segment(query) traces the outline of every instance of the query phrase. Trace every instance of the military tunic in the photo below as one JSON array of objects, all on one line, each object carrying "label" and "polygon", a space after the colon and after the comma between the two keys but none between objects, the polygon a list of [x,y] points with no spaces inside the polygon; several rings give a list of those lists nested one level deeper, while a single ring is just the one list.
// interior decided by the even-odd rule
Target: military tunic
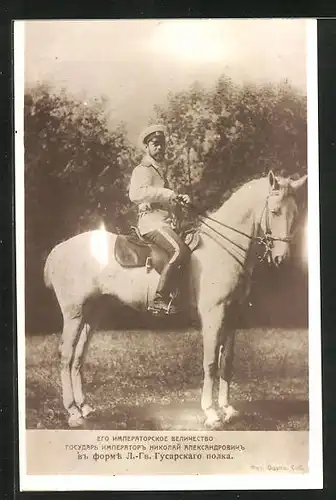
[{"label": "military tunic", "polygon": [[149,232],[166,226],[170,226],[170,221],[171,215],[169,210],[171,197],[175,192],[165,186],[166,182],[162,166],[149,156],[145,156],[140,164],[133,171],[130,182],[129,195],[130,200],[138,205],[138,209],[139,217],[138,226],[140,234],[144,235]]}]

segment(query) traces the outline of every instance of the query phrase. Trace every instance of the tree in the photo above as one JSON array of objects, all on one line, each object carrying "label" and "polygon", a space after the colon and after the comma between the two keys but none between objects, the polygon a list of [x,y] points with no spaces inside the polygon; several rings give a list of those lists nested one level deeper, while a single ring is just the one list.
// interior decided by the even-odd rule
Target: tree
[{"label": "tree", "polygon": [[224,201],[237,186],[250,179],[267,173],[270,169],[290,175],[297,173],[302,175],[306,170],[306,98],[300,95],[286,82],[279,85],[236,85],[229,79],[221,77],[212,90],[206,90],[196,83],[189,90],[169,95],[167,108],[155,107],[156,119],[165,124],[169,131],[168,158],[170,165],[170,180],[174,187],[191,193],[199,205],[205,209],[213,208]]},{"label": "tree", "polygon": [[[111,129],[105,100],[96,100],[88,103],[77,100],[63,91],[56,92],[51,87],[41,85],[26,91],[24,104],[25,134],[24,140],[25,150],[25,228],[26,250],[26,280],[30,288],[26,299],[38,301],[41,296],[43,284],[43,267],[45,259],[52,247],[59,242],[86,230],[99,228],[103,221],[107,227],[117,232],[125,229],[129,219],[135,215],[127,197],[127,185],[132,168],[132,159],[135,149],[127,142],[124,124],[120,124]],[[36,313],[40,307],[26,308]]]},{"label": "tree", "polygon": [[117,125],[114,130],[110,130],[108,124],[108,116],[105,110],[104,102],[82,103],[69,96],[65,92],[55,93],[47,86],[39,86],[25,94],[25,179],[26,201],[27,231],[39,232],[31,238],[36,243],[36,237],[42,236],[43,229],[52,228],[53,240],[61,239],[87,229],[96,227],[102,219],[119,230],[125,211],[129,210],[126,187],[131,169],[133,149],[126,139],[124,125]]}]

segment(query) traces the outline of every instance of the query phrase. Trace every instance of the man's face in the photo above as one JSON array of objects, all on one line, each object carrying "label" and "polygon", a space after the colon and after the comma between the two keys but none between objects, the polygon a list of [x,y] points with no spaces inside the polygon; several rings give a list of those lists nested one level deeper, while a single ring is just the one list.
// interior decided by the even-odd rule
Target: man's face
[{"label": "man's face", "polygon": [[147,142],[147,149],[148,153],[154,160],[158,161],[162,161],[164,157],[165,151],[165,139],[160,137],[158,138],[154,137],[154,138]]}]

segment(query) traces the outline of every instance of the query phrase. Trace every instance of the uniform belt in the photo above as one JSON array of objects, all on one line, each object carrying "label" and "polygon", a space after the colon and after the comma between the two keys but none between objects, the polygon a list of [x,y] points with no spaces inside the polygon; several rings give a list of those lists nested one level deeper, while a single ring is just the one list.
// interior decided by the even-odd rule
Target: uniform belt
[{"label": "uniform belt", "polygon": [[149,203],[144,206],[140,208],[139,209],[139,213],[143,213],[150,212],[156,210],[163,210],[167,211],[163,204],[159,203]]}]

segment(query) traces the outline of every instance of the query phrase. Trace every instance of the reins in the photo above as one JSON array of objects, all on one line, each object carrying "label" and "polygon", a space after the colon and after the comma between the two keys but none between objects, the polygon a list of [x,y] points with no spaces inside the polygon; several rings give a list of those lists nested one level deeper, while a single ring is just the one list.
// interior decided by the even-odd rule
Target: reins
[{"label": "reins", "polygon": [[264,246],[265,250],[262,256],[259,256],[259,261],[262,262],[267,258],[269,259],[275,241],[280,241],[288,243],[293,239],[294,233],[290,236],[283,238],[272,235],[269,219],[268,197],[267,196],[265,204],[260,217],[259,228],[262,229],[261,224],[264,213],[265,213],[265,230],[263,236],[252,236],[236,228],[222,222],[210,216],[201,214],[201,213],[192,203],[185,204],[181,204],[191,211],[195,213],[205,226],[222,238],[234,245],[241,250],[246,250],[246,249],[207,223],[206,220],[213,222],[221,226],[245,237],[251,241]]}]

